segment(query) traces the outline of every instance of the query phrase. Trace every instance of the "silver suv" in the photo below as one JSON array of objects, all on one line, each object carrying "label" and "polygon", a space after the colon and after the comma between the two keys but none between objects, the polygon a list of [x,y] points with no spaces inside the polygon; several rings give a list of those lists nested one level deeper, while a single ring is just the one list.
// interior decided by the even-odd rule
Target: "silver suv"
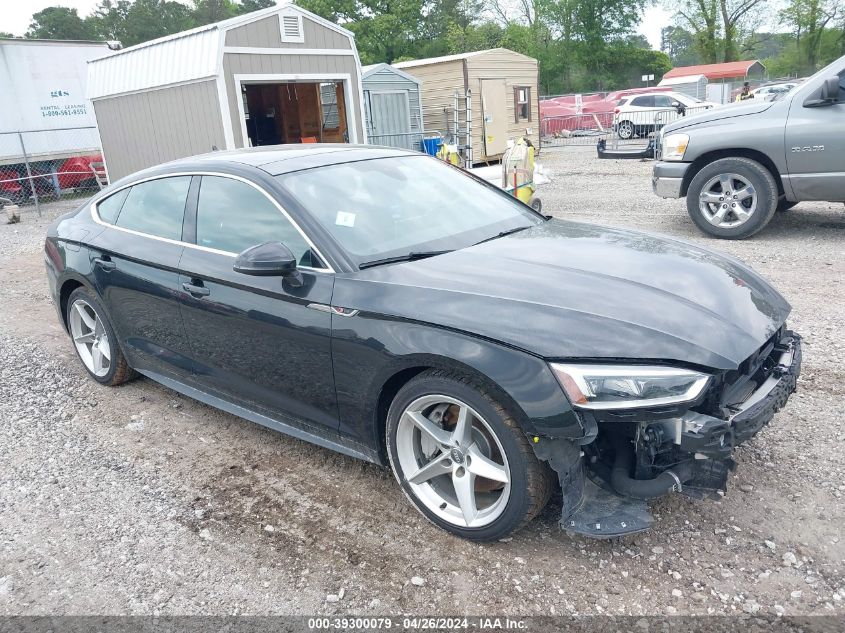
[{"label": "silver suv", "polygon": [[845,202],[845,59],[844,55],[800,85],[770,101],[755,99],[676,121],[663,128],[656,142],[656,159],[652,180],[654,193],[664,198],[686,197],[688,211],[695,224],[706,233],[720,238],[741,239],[757,233],[769,222],[776,210],[785,211],[801,201],[828,201]]}]

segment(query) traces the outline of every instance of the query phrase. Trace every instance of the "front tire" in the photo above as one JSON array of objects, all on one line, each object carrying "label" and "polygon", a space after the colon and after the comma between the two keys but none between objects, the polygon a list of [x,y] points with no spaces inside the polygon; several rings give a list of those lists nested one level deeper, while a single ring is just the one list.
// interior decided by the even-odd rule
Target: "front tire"
[{"label": "front tire", "polygon": [[544,508],[550,496],[554,480],[550,468],[537,459],[524,433],[513,418],[483,387],[460,375],[438,370],[421,373],[405,385],[396,396],[388,412],[386,435],[388,453],[392,469],[406,496],[427,519],[439,527],[463,538],[476,541],[489,541],[503,538],[526,524]]},{"label": "front tire", "polygon": [[687,208],[692,221],[704,232],[715,237],[726,239],[742,239],[755,234],[764,228],[772,218],[778,203],[778,188],[773,176],[765,166],[751,159],[738,157],[719,159],[705,166],[692,178],[687,193]]},{"label": "front tire", "polygon": [[116,336],[102,304],[97,296],[83,287],[73,290],[67,302],[66,322],[77,354],[86,370],[92,378],[103,385],[114,386],[121,384],[133,378],[135,374],[128,364],[121,350]]}]

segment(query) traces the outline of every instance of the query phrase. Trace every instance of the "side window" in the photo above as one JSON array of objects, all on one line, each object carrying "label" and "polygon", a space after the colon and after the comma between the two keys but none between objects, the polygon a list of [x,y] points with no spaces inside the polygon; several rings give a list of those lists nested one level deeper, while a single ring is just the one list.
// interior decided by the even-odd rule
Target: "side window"
[{"label": "side window", "polygon": [[671,107],[674,100],[670,97],[665,95],[655,95],[654,98],[656,107]]},{"label": "side window", "polygon": [[114,224],[117,217],[129,193],[130,188],[126,188],[108,197],[97,204],[97,212],[101,220],[110,224]]},{"label": "side window", "polygon": [[269,241],[280,241],[288,247],[301,265],[320,268],[324,266],[317,261],[308,244],[297,229],[261,191],[244,182],[225,177],[202,176],[197,209],[197,245],[233,253],[239,253],[248,248]]},{"label": "side window", "polygon": [[531,121],[531,106],[530,108],[531,92],[530,87],[523,87],[514,87],[515,122],[526,121]]},{"label": "side window", "polygon": [[640,96],[642,97],[637,97],[632,100],[631,105],[638,107],[654,107],[654,96]]},{"label": "side window", "polygon": [[181,241],[183,219],[189,186],[191,181],[191,176],[180,176],[178,177],[166,177],[138,184],[131,187],[115,222],[116,226],[155,236]]}]

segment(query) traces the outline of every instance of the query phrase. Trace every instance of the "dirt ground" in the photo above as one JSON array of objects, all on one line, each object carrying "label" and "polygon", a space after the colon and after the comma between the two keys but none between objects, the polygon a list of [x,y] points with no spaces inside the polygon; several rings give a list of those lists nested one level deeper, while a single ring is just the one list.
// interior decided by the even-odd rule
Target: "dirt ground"
[{"label": "dirt ground", "polygon": [[701,235],[687,218],[683,201],[659,201],[650,191],[650,164],[637,161],[597,161],[591,149],[545,151],[540,158],[556,180],[541,191],[545,211],[566,218],[666,233],[733,254],[766,276],[794,305],[790,325],[805,337],[804,367],[798,392],[760,435],[737,451],[738,468],[721,502],[695,502],[676,496],[653,504],[656,521],[652,531],[620,540],[599,541],[566,535],[557,526],[559,505],[553,501],[541,516],[506,542],[482,545],[457,540],[427,523],[406,501],[389,471],[292,439],[192,401],[143,378],[116,389],[102,388],[86,377],[48,299],[41,251],[46,223],[25,210],[22,224],[0,226],[0,529],[0,614],[312,614],[316,613],[537,614],[842,614],[845,595],[845,543],[843,539],[845,463],[843,314],[845,310],[845,208],[840,204],[804,204],[776,217],[764,233],[744,242],[715,241]]}]

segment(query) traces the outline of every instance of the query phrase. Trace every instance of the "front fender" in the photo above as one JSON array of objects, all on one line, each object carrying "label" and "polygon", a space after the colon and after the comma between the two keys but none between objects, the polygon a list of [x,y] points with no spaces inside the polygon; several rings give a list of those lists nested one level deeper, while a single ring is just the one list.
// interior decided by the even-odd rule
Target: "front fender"
[{"label": "front fender", "polygon": [[381,431],[376,406],[383,388],[394,375],[412,368],[435,368],[461,372],[477,379],[494,394],[519,422],[527,434],[567,438],[581,438],[586,434],[581,419],[573,410],[545,361],[522,351],[474,336],[413,321],[363,314],[353,317],[333,316],[332,353],[342,431],[377,449],[380,442]]}]

